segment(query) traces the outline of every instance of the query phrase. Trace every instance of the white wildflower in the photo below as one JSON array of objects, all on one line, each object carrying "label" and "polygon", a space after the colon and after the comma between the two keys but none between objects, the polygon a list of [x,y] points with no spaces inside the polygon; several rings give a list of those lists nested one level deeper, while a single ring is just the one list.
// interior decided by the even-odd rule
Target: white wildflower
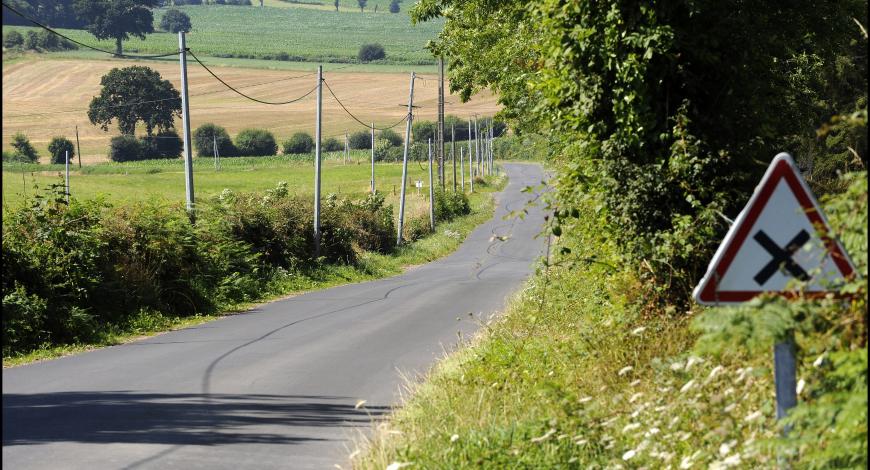
[{"label": "white wildflower", "polygon": [[708,383],[714,379],[724,368],[720,365],[712,369],[706,380]]},{"label": "white wildflower", "polygon": [[696,380],[692,379],[684,385],[683,386],[680,390],[680,393],[684,393],[693,387],[695,383],[695,381]]},{"label": "white wildflower", "polygon": [[543,435],[536,438],[532,438],[531,441],[532,442],[536,443],[544,441],[548,439],[554,434],[556,433],[556,429],[551,429],[548,431]]},{"label": "white wildflower", "polygon": [[741,456],[739,453],[735,453],[724,459],[723,464],[727,467],[731,467],[739,465],[741,460]]},{"label": "white wildflower", "polygon": [[673,371],[678,371],[682,369],[683,368],[683,364],[680,362],[675,362],[670,365],[670,369]]},{"label": "white wildflower", "polygon": [[660,429],[656,427],[653,427],[649,429],[645,434],[646,437],[649,437],[657,434],[660,433]]},{"label": "white wildflower", "polygon": [[731,450],[731,445],[730,447],[728,443],[722,443],[719,448],[719,452],[720,456],[725,456],[729,454]]},{"label": "white wildflower", "polygon": [[587,397],[580,398],[579,401],[581,403],[585,403],[592,400],[592,397],[586,396]]},{"label": "white wildflower", "polygon": [[580,440],[576,440],[575,443],[576,445],[580,446],[584,445],[588,443],[588,440],[586,439],[578,439]]},{"label": "white wildflower", "polygon": [[631,366],[626,366],[619,370],[618,375],[621,376],[622,376],[633,370],[633,367]]},{"label": "white wildflower", "polygon": [[680,464],[680,469],[687,470],[685,469],[690,469],[693,465],[693,463],[690,457],[687,457],[683,458]]},{"label": "white wildflower", "polygon": [[685,369],[687,371],[689,371],[693,365],[704,362],[701,358],[694,356],[690,356],[686,364]]},{"label": "white wildflower", "polygon": [[734,389],[733,387],[728,387],[727,389],[723,391],[723,395],[727,396],[733,394],[735,390]]},{"label": "white wildflower", "polygon": [[457,434],[453,434],[450,439],[451,444],[452,443],[455,442],[459,439],[459,435]]},{"label": "white wildflower", "polygon": [[804,379],[800,379],[797,384],[796,389],[796,395],[800,395],[805,387],[806,383]]},{"label": "white wildflower", "polygon": [[826,357],[826,353],[823,353],[814,361],[812,365],[816,368],[822,366],[824,362]]},{"label": "white wildflower", "polygon": [[630,423],[623,428],[622,431],[624,433],[635,430],[636,429],[640,427],[640,424],[636,423]]},{"label": "white wildflower", "polygon": [[633,449],[626,452],[622,455],[622,459],[626,461],[629,460],[635,456],[636,454],[635,449],[634,451]]},{"label": "white wildflower", "polygon": [[750,422],[758,419],[762,416],[762,412],[760,410],[752,413],[748,415],[744,418],[744,421]]},{"label": "white wildflower", "polygon": [[736,409],[736,403],[733,403],[728,405],[723,409],[724,414],[725,413],[730,413],[735,407]]},{"label": "white wildflower", "polygon": [[629,403],[633,403],[634,402],[638,399],[643,396],[643,393],[639,392],[632,395],[629,400]]},{"label": "white wildflower", "polygon": [[646,330],[646,327],[638,327],[631,332],[632,335],[639,335]]},{"label": "white wildflower", "polygon": [[398,470],[404,467],[411,465],[411,463],[403,462],[394,462],[392,463],[386,467],[386,470]]},{"label": "white wildflower", "polygon": [[638,385],[642,382],[641,381],[640,379],[636,379],[629,384],[633,387]]},{"label": "white wildflower", "polygon": [[615,417],[608,419],[601,423],[601,427],[605,427],[609,426],[614,423],[617,419],[618,418]]}]

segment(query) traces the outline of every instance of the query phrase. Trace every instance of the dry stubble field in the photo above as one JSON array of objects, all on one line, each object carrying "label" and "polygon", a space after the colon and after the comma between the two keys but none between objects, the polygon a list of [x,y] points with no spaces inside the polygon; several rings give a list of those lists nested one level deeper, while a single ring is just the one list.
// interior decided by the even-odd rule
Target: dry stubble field
[{"label": "dry stubble field", "polygon": [[[19,131],[27,135],[40,153],[42,163],[47,162],[47,145],[53,135],[61,135],[74,140],[76,124],[79,128],[83,164],[105,162],[109,139],[118,133],[116,126],[105,132],[88,122],[87,109],[89,102],[100,90],[100,78],[112,68],[147,64],[179,88],[180,80],[178,62],[115,60],[44,60],[26,59],[3,65],[2,110],[3,150],[9,150],[12,135]],[[188,69],[192,129],[208,121],[224,126],[232,136],[246,127],[258,127],[271,130],[279,142],[298,131],[313,133],[315,117],[315,93],[294,104],[276,106],[264,105],[249,101],[226,89],[195,62],[190,61]],[[377,127],[394,123],[407,112],[400,104],[407,103],[409,79],[408,73],[343,72],[338,64],[326,64],[323,76],[344,104],[364,122],[374,121]],[[316,85],[316,77],[305,72],[223,67],[213,67],[214,71],[231,85],[256,98],[271,101],[287,100],[303,95]],[[364,129],[345,113],[324,88],[323,111],[324,138]],[[483,91],[468,103],[461,103],[458,96],[447,94],[445,112],[467,118],[474,114],[491,116],[499,109],[494,95]],[[437,77],[426,73],[415,85],[415,119],[435,120],[437,111]],[[316,71],[316,64],[311,64],[311,72]],[[403,125],[395,129],[403,133]],[[264,82],[274,83],[252,86]]]}]

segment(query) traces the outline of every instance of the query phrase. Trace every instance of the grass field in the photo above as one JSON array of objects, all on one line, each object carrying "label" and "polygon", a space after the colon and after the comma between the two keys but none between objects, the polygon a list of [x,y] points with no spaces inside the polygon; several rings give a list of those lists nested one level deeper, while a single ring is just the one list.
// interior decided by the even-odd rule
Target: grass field
[{"label": "grass field", "polygon": [[[154,198],[177,202],[185,200],[184,169],[183,162],[179,159],[104,164],[85,166],[80,170],[75,165],[71,172],[71,193],[79,199],[90,199],[100,196],[111,202],[143,201]],[[291,193],[313,194],[314,176],[313,163],[296,161],[288,156],[266,157],[223,158],[220,171],[215,170],[213,159],[194,159],[195,196],[199,201],[219,194],[226,189],[234,191],[262,191],[275,188],[279,181],[287,182]],[[37,194],[43,193],[51,184],[63,184],[63,165],[42,165],[12,166],[6,165],[2,174],[3,183],[2,196],[4,208],[17,206]],[[322,173],[322,195],[361,196],[369,191],[371,169],[367,151],[352,151],[352,163],[342,164],[339,153],[328,155]],[[397,203],[401,187],[401,163],[377,163],[375,171],[377,189],[386,194],[389,201]],[[425,165],[415,162],[408,162],[409,186],[407,190],[409,205],[424,207],[428,192],[428,171]],[[416,180],[424,181],[424,187],[419,193],[413,185]]]},{"label": "grass field", "polygon": [[[178,62],[160,61],[141,62],[115,59],[93,60],[46,59],[31,53],[23,59],[3,64],[3,102],[2,113],[3,149],[9,151],[11,136],[18,132],[25,133],[47,162],[47,144],[53,136],[60,135],[74,140],[76,125],[79,129],[83,164],[105,162],[110,138],[118,133],[116,126],[105,132],[88,122],[87,109],[89,102],[100,90],[100,78],[112,68],[147,64],[180,88]],[[270,129],[280,142],[299,130],[313,134],[315,119],[315,94],[290,105],[272,106],[251,102],[235,94],[216,81],[201,67],[192,63],[188,71],[192,129],[206,122],[212,122],[225,127],[232,136],[247,126]],[[350,68],[338,70],[339,65],[327,64],[324,68],[324,77],[347,108],[365,122],[373,121],[379,126],[395,123],[407,112],[400,104],[407,103],[409,75],[405,73],[375,72],[357,72]],[[316,76],[307,74],[317,70],[315,64],[307,64],[295,71],[267,70],[217,66],[212,69],[229,83],[256,98],[267,100],[285,100],[305,94],[316,85]],[[364,129],[344,112],[325,90],[323,104],[323,138]],[[474,113],[491,117],[499,108],[494,95],[483,92],[467,103],[460,103],[458,96],[448,94],[446,112],[467,118]],[[415,105],[419,106],[415,119],[435,120],[437,112],[437,89],[434,75],[428,74],[415,85]],[[238,59],[215,59],[219,63]],[[400,125],[396,130],[401,133],[405,130]]]},{"label": "grass field", "polygon": [[[377,14],[371,12],[373,6],[361,14],[358,9],[343,8],[336,14],[330,1],[329,6],[332,11],[300,7],[287,3],[295,8],[248,7],[213,5],[173,7],[186,13],[191,18],[192,30],[187,36],[187,45],[197,56],[240,56],[261,57],[285,52],[295,61],[355,62],[360,45],[374,42],[384,46],[387,54],[385,62],[411,64],[433,64],[435,58],[424,48],[428,40],[434,39],[442,26],[442,22],[436,21],[412,25],[406,12],[396,14],[382,13],[388,4],[380,7]],[[177,34],[157,32],[143,39],[132,38],[124,42],[124,52],[155,53],[172,52],[178,49]],[[83,30],[58,29],[64,34],[78,41],[108,50],[114,50],[114,40],[98,41],[89,33]],[[157,26],[166,9],[156,9],[153,14]],[[15,29],[19,30],[36,28],[3,26],[3,31]]]}]

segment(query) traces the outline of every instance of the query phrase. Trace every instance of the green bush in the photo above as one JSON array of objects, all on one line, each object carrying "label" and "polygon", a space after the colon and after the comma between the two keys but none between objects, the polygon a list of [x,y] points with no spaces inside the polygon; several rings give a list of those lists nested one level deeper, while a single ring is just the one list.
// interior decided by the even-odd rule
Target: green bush
[{"label": "green bush", "polygon": [[309,134],[302,132],[297,132],[282,144],[282,150],[284,154],[308,154],[314,152],[315,143],[313,138]]},{"label": "green bush", "polygon": [[348,140],[348,144],[351,149],[371,149],[371,131],[358,131],[349,135]]},{"label": "green bush", "polygon": [[50,154],[50,162],[54,164],[62,164],[66,163],[66,155],[68,151],[70,163],[75,155],[73,143],[64,137],[53,137],[48,147],[48,150]]},{"label": "green bush", "polygon": [[35,148],[31,144],[27,138],[23,133],[18,132],[13,137],[13,141],[11,145],[13,149],[13,157],[14,161],[26,163],[38,163],[38,154]]},{"label": "green bush", "polygon": [[237,135],[234,143],[237,150],[237,154],[241,156],[272,156],[277,154],[278,147],[273,134],[267,130],[261,129],[244,129]]},{"label": "green bush", "polygon": [[112,161],[116,162],[135,161],[144,159],[145,155],[145,149],[141,140],[132,135],[123,134],[111,138],[108,157]]},{"label": "green bush", "polygon": [[437,123],[432,121],[419,120],[412,123],[412,136],[414,142],[419,143],[426,144],[429,139],[433,139],[434,140],[437,129]]},{"label": "green bush", "polygon": [[380,138],[385,139],[393,146],[402,146],[404,141],[402,137],[395,131],[391,129],[386,129],[380,132],[378,136],[376,133],[376,137]]},{"label": "green bush", "polygon": [[157,133],[156,135],[143,137],[141,140],[143,154],[143,158],[179,158],[183,151],[183,141],[175,130],[169,129]]},{"label": "green bush", "polygon": [[39,43],[38,34],[34,31],[30,30],[25,33],[24,37],[23,48],[29,50],[38,50]]},{"label": "green bush", "polygon": [[470,214],[471,208],[468,196],[460,192],[443,191],[439,187],[435,192],[435,216],[437,222],[449,221],[457,217]]},{"label": "green bush", "polygon": [[340,151],[344,150],[344,146],[336,137],[331,137],[326,139],[326,140],[322,142],[322,151],[327,152],[331,152]]},{"label": "green bush", "polygon": [[217,143],[218,152],[220,157],[231,157],[237,154],[235,147],[227,132],[223,127],[210,123],[205,123],[197,128],[192,134],[194,148],[198,156],[214,156],[214,144]]},{"label": "green bush", "polygon": [[403,226],[403,240],[406,242],[412,242],[422,238],[432,233],[430,220],[428,215],[419,215],[417,216],[413,216],[407,217]]},{"label": "green bush", "polygon": [[23,36],[17,31],[13,31],[15,30],[9,32],[4,36],[3,41],[3,47],[8,49],[19,48],[23,46],[24,40]]},{"label": "green bush", "polygon": [[382,45],[374,43],[375,44],[365,44],[361,46],[358,54],[358,58],[360,62],[371,62],[369,61],[384,59],[386,56],[384,47]]}]

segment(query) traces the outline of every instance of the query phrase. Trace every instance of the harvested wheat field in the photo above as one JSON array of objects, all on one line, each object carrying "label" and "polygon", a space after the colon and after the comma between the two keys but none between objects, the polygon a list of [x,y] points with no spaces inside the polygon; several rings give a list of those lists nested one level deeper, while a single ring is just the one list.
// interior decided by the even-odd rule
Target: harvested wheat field
[{"label": "harvested wheat field", "polygon": [[[42,163],[48,161],[47,146],[52,136],[64,136],[74,141],[76,125],[79,130],[83,164],[105,162],[110,138],[119,134],[116,126],[106,132],[88,122],[87,109],[92,98],[100,92],[100,78],[112,68],[143,64],[154,69],[180,89],[179,64],[172,61],[92,60],[24,60],[3,66],[2,116],[3,150],[10,150],[11,135],[22,131],[39,151]],[[192,129],[208,121],[223,126],[232,136],[244,128],[255,127],[271,130],[279,142],[299,131],[314,132],[316,94],[312,93],[304,99],[293,104],[274,106],[252,102],[227,89],[195,62],[190,61],[188,67],[191,120]],[[344,105],[363,122],[374,122],[379,127],[395,123],[404,117],[408,96],[409,74],[333,71],[344,66],[337,64],[324,65],[324,78]],[[244,93],[265,101],[286,101],[308,93],[316,84],[316,64],[311,64],[311,71],[282,71],[224,67],[210,67],[224,80]],[[323,107],[323,138],[365,129],[345,113],[324,86]],[[474,114],[492,116],[499,108],[494,95],[484,91],[467,103],[461,103],[458,96],[447,94],[445,112],[466,118]],[[437,116],[437,77],[427,73],[415,84],[415,119],[435,120]],[[177,118],[176,127],[180,129],[181,123]],[[404,126],[395,129],[402,134]]]}]

